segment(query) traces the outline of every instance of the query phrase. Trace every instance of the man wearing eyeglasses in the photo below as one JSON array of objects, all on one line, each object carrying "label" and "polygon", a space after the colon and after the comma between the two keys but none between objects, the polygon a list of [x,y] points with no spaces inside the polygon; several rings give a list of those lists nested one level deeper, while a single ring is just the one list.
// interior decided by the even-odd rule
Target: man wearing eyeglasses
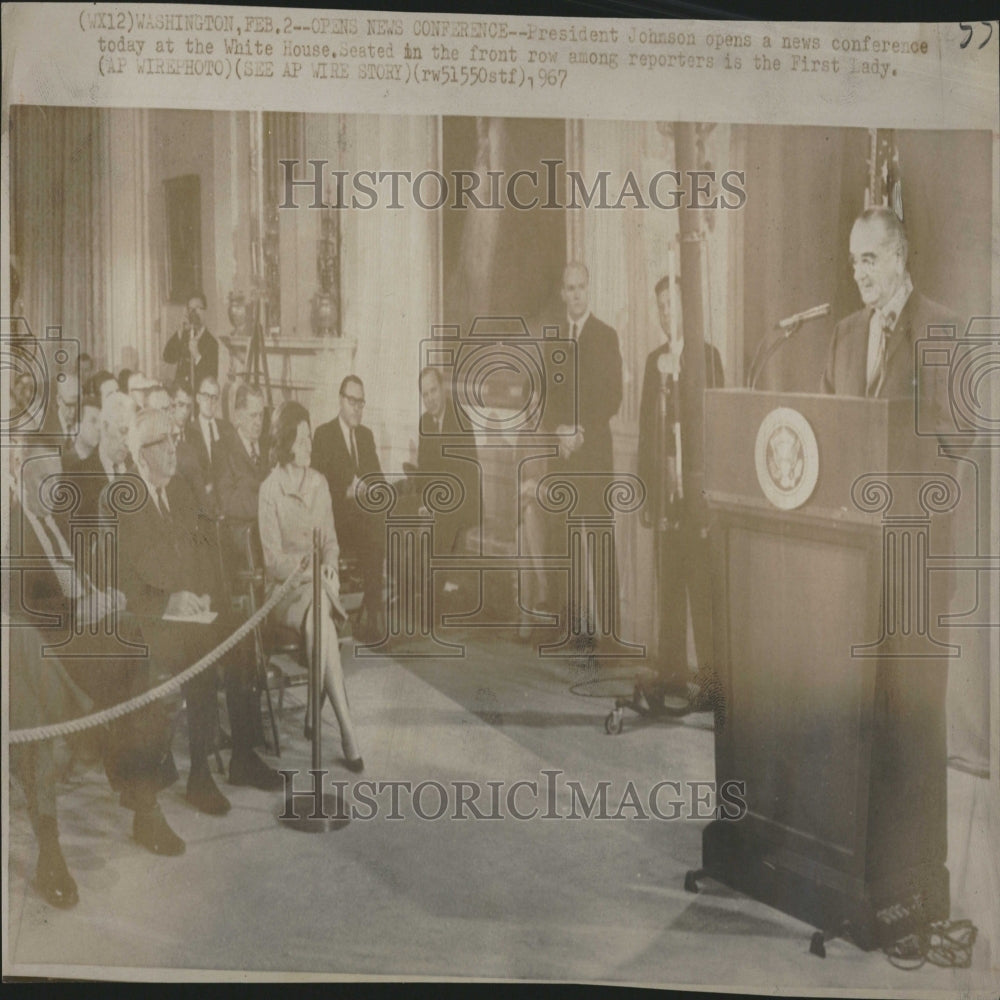
[{"label": "man wearing eyeglasses", "polygon": [[192,424],[192,434],[188,437],[195,449],[204,480],[206,496],[214,503],[220,455],[225,446],[221,442],[234,436],[233,428],[220,414],[221,391],[216,377],[209,376],[202,379],[198,386],[195,401],[197,409]]},{"label": "man wearing eyeglasses", "polygon": [[[138,510],[119,516],[119,580],[130,610],[140,618],[143,636],[157,665],[174,675],[197,661],[227,637],[237,625],[221,616],[211,623],[197,620],[224,609],[218,586],[216,541],[199,517],[198,502],[186,480],[176,474],[176,445],[167,413],[147,409],[138,414],[129,435],[129,448],[150,496]],[[221,659],[233,745],[229,777],[232,784],[268,789],[279,787],[282,781],[253,751],[253,714],[257,706],[251,683],[252,652],[245,642]],[[213,743],[216,717],[216,670],[209,667],[184,687],[188,708],[191,765],[187,787],[187,800],[201,812],[219,816],[229,811],[230,803],[217,787],[207,764]]]},{"label": "man wearing eyeglasses", "polygon": [[372,431],[361,423],[366,402],[363,382],[356,375],[349,375],[341,383],[339,397],[339,413],[337,418],[316,428],[312,450],[312,466],[324,475],[329,486],[340,552],[359,561],[363,579],[364,601],[364,625],[359,636],[364,641],[374,641],[383,638],[385,617],[383,596],[384,522],[359,507],[357,496],[360,478],[372,473],[382,473]]}]

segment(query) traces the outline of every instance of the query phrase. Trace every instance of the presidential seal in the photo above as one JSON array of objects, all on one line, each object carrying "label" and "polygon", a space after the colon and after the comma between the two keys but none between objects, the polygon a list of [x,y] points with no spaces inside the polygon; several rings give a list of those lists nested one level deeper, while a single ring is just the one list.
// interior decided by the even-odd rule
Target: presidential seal
[{"label": "presidential seal", "polygon": [[780,406],[767,414],[758,430],[755,447],[755,464],[758,481],[764,494],[773,505],[783,510],[795,509],[807,501],[814,489],[818,478],[819,464],[818,446],[811,426],[797,410]]}]

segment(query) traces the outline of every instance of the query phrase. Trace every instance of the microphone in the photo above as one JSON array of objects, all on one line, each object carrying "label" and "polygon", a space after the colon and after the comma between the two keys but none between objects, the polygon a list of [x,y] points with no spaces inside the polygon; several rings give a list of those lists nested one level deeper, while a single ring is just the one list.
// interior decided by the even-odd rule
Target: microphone
[{"label": "microphone", "polygon": [[783,333],[774,339],[765,349],[767,338],[763,337],[759,343],[752,362],[748,379],[748,385],[751,390],[755,389],[758,381],[772,355],[795,333],[800,329],[803,323],[829,314],[831,308],[829,303],[824,303],[788,317],[777,322],[774,326]]},{"label": "microphone", "polygon": [[828,315],[831,309],[830,303],[825,303],[795,314],[777,322],[776,327],[784,331],[787,336],[803,323],[810,320]]}]

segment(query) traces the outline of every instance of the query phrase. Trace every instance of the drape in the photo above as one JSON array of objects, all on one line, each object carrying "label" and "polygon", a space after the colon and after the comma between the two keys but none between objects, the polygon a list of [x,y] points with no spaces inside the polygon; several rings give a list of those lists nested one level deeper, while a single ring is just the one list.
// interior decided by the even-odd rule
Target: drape
[{"label": "drape", "polygon": [[101,270],[107,258],[106,234],[101,224],[103,191],[102,182],[105,111],[95,109],[13,106],[10,119],[11,181],[11,250],[18,260],[22,301],[27,322],[35,336],[44,337],[47,326],[61,326],[64,337],[80,340],[81,349],[100,359],[107,320],[102,292]]}]

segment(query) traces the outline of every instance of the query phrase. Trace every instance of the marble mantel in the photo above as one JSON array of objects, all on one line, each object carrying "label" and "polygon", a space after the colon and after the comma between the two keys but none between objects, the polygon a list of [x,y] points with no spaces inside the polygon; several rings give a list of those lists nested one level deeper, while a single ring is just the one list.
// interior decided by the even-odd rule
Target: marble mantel
[{"label": "marble mantel", "polygon": [[[268,371],[275,403],[293,398],[308,408],[314,426],[333,418],[338,412],[338,388],[342,379],[352,372],[357,350],[357,340],[352,337],[286,337],[272,329],[264,342]],[[246,371],[250,344],[249,336],[228,335],[220,338],[229,353],[228,371],[225,379],[227,392]]]}]

